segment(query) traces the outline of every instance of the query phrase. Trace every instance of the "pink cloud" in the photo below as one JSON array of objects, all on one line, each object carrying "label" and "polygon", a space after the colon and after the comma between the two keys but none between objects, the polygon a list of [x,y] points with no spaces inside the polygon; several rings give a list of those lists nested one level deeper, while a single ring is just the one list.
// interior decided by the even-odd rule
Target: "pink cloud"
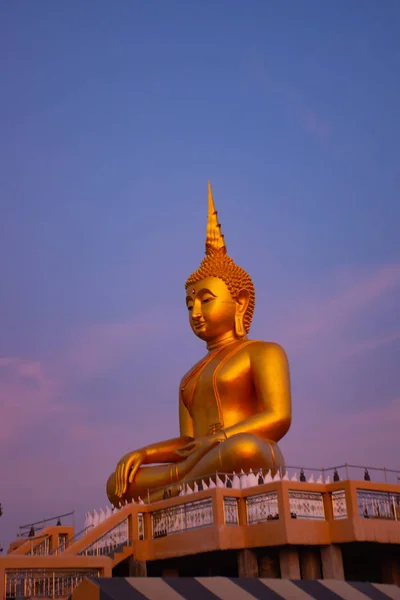
[{"label": "pink cloud", "polygon": [[369,351],[373,351],[387,345],[390,345],[400,340],[400,330],[393,333],[388,334],[376,337],[375,339],[367,340],[356,343],[350,344],[346,349],[342,350],[341,355],[341,360],[353,358],[359,355]]},{"label": "pink cloud", "polygon": [[[400,265],[394,265],[381,267],[376,271],[362,277],[357,277],[358,281],[349,285],[346,283],[344,289],[338,290],[334,296],[326,300],[315,301],[311,302],[309,298],[299,299],[298,304],[299,308],[296,315],[292,315],[292,321],[282,325],[282,334],[290,339],[304,343],[306,336],[319,336],[328,332],[336,332],[355,316],[363,314],[377,301],[400,285]],[[293,317],[295,317],[295,323],[293,323]]]},{"label": "pink cloud", "polygon": [[82,382],[89,381],[94,377],[108,373],[128,356],[134,361],[135,353],[141,354],[145,351],[150,352],[155,343],[159,343],[168,338],[174,328],[172,319],[165,320],[161,311],[154,310],[122,322],[92,325],[78,332],[66,347],[60,349],[59,358],[55,357],[52,363],[15,357],[0,357],[0,407],[2,411],[2,418],[0,424],[0,444],[7,444],[28,433],[39,432],[45,418],[48,422],[57,414],[63,421],[64,430],[74,436],[78,435],[79,427],[84,431],[91,418],[91,411],[95,411],[97,407],[80,406],[71,398],[66,397],[66,391],[74,380]]},{"label": "pink cloud", "polygon": [[322,415],[311,414],[306,418],[294,422],[292,429],[282,445],[286,455],[291,461],[296,460],[302,465],[312,467],[330,466],[347,462],[374,467],[386,467],[400,470],[400,463],[398,454],[400,415],[400,397],[386,404],[382,404],[349,414],[344,414],[340,411],[338,415],[327,418]]},{"label": "pink cloud", "polygon": [[151,309],[146,312],[121,322],[94,324],[76,333],[75,338],[65,350],[62,359],[63,367],[76,367],[87,376],[92,376],[98,373],[103,373],[107,371],[120,361],[121,357],[129,352],[137,351],[162,340],[173,331],[174,324],[170,319],[166,319],[162,310],[156,309]]},{"label": "pink cloud", "polygon": [[299,90],[290,84],[282,82],[271,76],[266,67],[257,62],[252,70],[253,74],[261,85],[281,98],[290,111],[301,125],[306,132],[322,140],[326,140],[329,136],[331,132],[331,128],[328,122],[317,113],[315,109],[310,108],[309,104]]},{"label": "pink cloud", "polygon": [[56,408],[55,400],[57,396],[59,383],[46,372],[46,368],[40,362],[12,357],[0,358],[0,404],[2,415],[0,423],[0,444],[4,444],[23,435],[42,420],[43,416]]}]

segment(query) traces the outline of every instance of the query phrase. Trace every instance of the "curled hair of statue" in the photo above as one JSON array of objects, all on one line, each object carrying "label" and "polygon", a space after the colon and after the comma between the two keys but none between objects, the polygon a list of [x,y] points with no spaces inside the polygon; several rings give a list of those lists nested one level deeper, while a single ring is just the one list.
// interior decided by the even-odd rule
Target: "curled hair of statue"
[{"label": "curled hair of statue", "polygon": [[224,281],[233,299],[236,299],[238,295],[242,290],[246,290],[249,294],[249,302],[243,320],[243,325],[247,334],[250,330],[250,328],[255,306],[255,289],[251,278],[246,271],[239,266],[228,256],[224,237],[221,231],[221,227],[218,221],[218,215],[214,205],[210,182],[208,182],[208,216],[206,240],[206,255],[199,267],[194,273],[192,273],[186,282],[185,287],[186,288],[208,277],[217,277]]}]

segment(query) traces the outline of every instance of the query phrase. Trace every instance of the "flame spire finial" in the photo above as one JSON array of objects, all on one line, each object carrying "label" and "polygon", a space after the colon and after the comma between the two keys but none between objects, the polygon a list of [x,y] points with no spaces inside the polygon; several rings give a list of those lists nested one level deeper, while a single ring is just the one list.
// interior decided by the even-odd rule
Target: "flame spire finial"
[{"label": "flame spire finial", "polygon": [[226,254],[227,252],[224,237],[221,231],[221,227],[218,221],[218,215],[215,209],[210,181],[208,181],[208,216],[206,240],[206,256],[212,256],[216,254]]}]

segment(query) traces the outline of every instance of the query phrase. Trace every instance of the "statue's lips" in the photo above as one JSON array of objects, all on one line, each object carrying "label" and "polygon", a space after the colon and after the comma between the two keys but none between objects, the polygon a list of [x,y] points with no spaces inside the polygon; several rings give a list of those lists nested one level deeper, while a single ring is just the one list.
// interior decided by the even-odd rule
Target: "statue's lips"
[{"label": "statue's lips", "polygon": [[204,327],[205,323],[205,321],[200,321],[202,322],[198,322],[194,323],[193,327],[195,330],[199,330]]}]

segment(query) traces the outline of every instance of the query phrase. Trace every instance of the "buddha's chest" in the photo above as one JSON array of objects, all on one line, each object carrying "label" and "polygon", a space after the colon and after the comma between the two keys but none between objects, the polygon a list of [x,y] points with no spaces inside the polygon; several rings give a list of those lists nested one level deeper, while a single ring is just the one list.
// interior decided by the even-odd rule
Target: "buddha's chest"
[{"label": "buddha's chest", "polygon": [[194,424],[195,436],[207,435],[212,432],[212,428],[219,425],[225,427],[234,424],[252,414],[254,401],[254,386],[252,381],[250,359],[246,352],[235,349],[199,363],[189,374],[181,389],[183,402],[188,409]]}]

